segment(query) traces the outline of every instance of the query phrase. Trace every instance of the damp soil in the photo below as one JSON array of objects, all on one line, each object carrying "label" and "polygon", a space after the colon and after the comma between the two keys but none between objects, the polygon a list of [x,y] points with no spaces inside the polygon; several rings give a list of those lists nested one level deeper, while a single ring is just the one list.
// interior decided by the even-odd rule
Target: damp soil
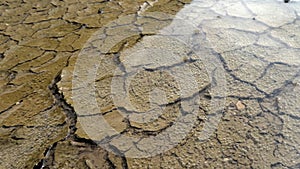
[{"label": "damp soil", "polygon": [[[75,168],[81,169],[110,168],[124,169],[145,168],[285,168],[300,168],[300,134],[299,128],[300,114],[300,3],[295,1],[287,3],[276,1],[256,1],[228,0],[224,1],[158,0],[145,1],[117,0],[94,0],[90,1],[60,0],[12,0],[0,2],[0,168],[32,168],[36,169]],[[114,130],[101,135],[101,129],[95,120],[101,118]],[[202,132],[209,123],[212,128],[206,135]],[[208,122],[216,117],[217,124]],[[94,90],[89,94],[91,86],[87,82],[91,82]],[[125,138],[132,138],[128,141],[119,141]],[[163,134],[163,139],[154,139]],[[95,70],[94,74],[85,70]],[[96,69],[90,69],[97,63]],[[97,108],[92,106],[95,101]]]}]

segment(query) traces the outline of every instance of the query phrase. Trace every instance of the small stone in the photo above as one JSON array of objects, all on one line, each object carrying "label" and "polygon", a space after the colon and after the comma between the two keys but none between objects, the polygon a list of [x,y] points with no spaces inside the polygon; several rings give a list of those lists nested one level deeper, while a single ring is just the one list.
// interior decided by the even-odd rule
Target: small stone
[{"label": "small stone", "polygon": [[229,158],[224,158],[223,161],[229,161],[231,159]]},{"label": "small stone", "polygon": [[100,14],[104,13],[103,12],[102,8],[101,10],[100,8],[97,13]]},{"label": "small stone", "polygon": [[236,108],[239,110],[241,110],[245,109],[245,105],[240,101],[239,100],[236,104]]},{"label": "small stone", "polygon": [[91,169],[96,169],[96,168],[90,160],[87,160],[85,161],[87,166]]}]

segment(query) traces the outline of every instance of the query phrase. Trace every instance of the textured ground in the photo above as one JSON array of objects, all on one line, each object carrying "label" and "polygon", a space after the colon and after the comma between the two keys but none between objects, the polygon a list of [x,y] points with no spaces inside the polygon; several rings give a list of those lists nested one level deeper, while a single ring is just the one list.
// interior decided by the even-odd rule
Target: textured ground
[{"label": "textured ground", "polygon": [[[262,2],[255,0],[194,1],[182,0],[157,0],[153,1],[109,0],[78,1],[74,0],[45,0],[41,1],[29,0],[5,0],[0,3],[0,168],[155,168],[300,168],[300,55],[300,3],[294,0],[285,5],[282,1],[268,0]],[[203,132],[210,117],[218,119],[214,129],[207,133],[208,139]],[[101,131],[102,124],[97,125],[97,119],[103,118],[115,131]],[[94,90],[90,93],[89,77],[93,78]],[[95,65],[98,66],[95,72],[89,72]],[[96,108],[91,104],[94,100],[97,104]],[[77,96],[85,96],[81,101]],[[160,134],[165,137],[156,139]],[[182,94],[181,90],[188,91]]]}]

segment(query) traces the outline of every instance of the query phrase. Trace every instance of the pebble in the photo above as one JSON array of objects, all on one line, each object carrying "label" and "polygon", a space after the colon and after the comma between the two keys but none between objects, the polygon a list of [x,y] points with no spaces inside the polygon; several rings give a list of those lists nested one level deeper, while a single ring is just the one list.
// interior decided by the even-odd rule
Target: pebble
[{"label": "pebble", "polygon": [[236,104],[236,108],[239,110],[244,110],[246,108],[244,104],[240,101],[239,100]]}]

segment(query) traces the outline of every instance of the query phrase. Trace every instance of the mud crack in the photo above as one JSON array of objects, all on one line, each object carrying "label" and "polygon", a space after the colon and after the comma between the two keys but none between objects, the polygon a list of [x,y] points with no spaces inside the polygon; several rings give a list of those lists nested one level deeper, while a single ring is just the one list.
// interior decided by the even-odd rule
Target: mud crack
[{"label": "mud crack", "polygon": [[58,88],[57,84],[61,79],[61,72],[56,76],[53,81],[49,86],[49,88],[51,91],[56,100],[56,104],[60,106],[63,110],[64,111],[66,116],[67,116],[67,120],[66,120],[69,126],[69,131],[65,139],[72,138],[74,138],[74,135],[76,131],[76,127],[77,117],[76,113],[73,107],[69,104],[67,102],[64,97],[63,93],[60,92]]}]

